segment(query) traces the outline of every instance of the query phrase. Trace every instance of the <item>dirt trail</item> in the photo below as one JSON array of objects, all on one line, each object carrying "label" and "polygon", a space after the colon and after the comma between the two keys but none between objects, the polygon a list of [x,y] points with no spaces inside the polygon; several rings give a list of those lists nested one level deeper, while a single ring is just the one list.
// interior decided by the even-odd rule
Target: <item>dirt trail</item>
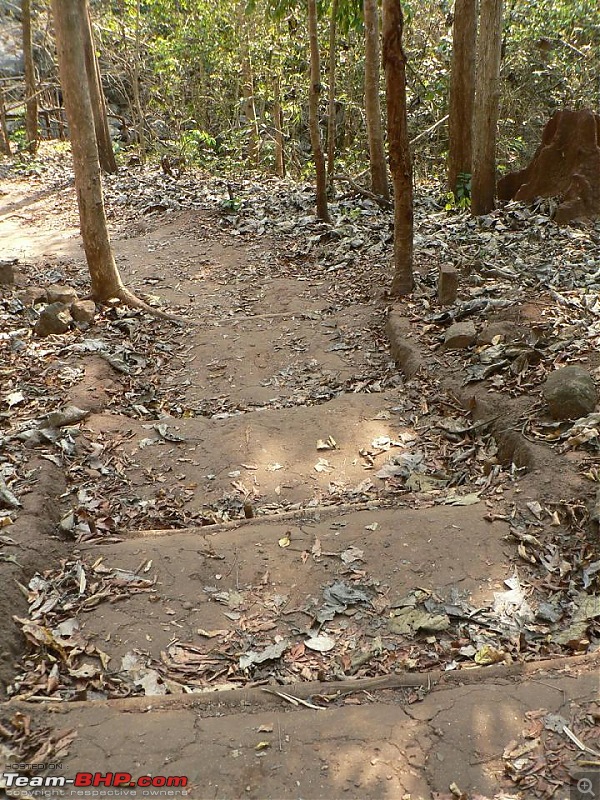
[{"label": "dirt trail", "polygon": [[[533,770],[516,781],[520,749],[546,761],[545,779],[563,787],[576,780],[578,750],[562,732],[554,737],[534,727],[543,715],[560,714],[575,733],[587,738],[598,685],[594,660],[559,662],[524,676],[508,671],[473,685],[445,684],[336,694],[336,681],[476,666],[475,653],[486,648],[490,661],[516,662],[528,645],[487,613],[520,564],[516,541],[508,535],[532,486],[496,458],[492,439],[476,441],[467,457],[455,447],[486,430],[467,431],[459,400],[450,393],[424,397],[420,382],[405,381],[393,361],[383,331],[386,309],[381,300],[353,298],[320,264],[286,262],[284,242],[230,236],[216,213],[190,211],[114,225],[114,249],[126,283],[146,295],[157,295],[198,323],[181,330],[135,313],[108,311],[89,329],[49,338],[44,370],[28,362],[27,388],[44,374],[49,395],[36,397],[37,413],[70,403],[90,413],[74,432],[76,446],[58,467],[54,445],[30,449],[24,508],[7,531],[19,545],[18,565],[2,562],[6,579],[26,584],[35,571],[54,570],[48,584],[35,587],[49,617],[31,616],[30,636],[39,640],[42,621],[62,643],[21,658],[15,674],[11,663],[20,645],[15,625],[7,623],[3,673],[17,698],[0,706],[5,725],[24,712],[34,729],[75,730],[65,755],[48,755],[68,776],[78,771],[187,776],[191,798],[449,798],[453,783],[468,797],[534,797],[541,786]],[[15,183],[11,203],[0,216],[5,258],[20,258],[20,287],[60,280],[83,290],[86,271],[73,224],[71,188],[27,198],[25,186]],[[268,687],[294,693],[294,683],[324,681],[308,708],[249,688],[248,701],[198,700],[190,691]],[[52,699],[50,670],[66,649],[69,669],[60,668],[63,689]],[[4,597],[4,614],[24,618],[27,612],[17,590]],[[526,658],[556,655],[540,633]],[[17,757],[0,744],[0,766]],[[182,702],[159,707],[167,690]],[[469,614],[483,627],[471,640]],[[543,494],[547,475],[542,470],[535,479]]]}]

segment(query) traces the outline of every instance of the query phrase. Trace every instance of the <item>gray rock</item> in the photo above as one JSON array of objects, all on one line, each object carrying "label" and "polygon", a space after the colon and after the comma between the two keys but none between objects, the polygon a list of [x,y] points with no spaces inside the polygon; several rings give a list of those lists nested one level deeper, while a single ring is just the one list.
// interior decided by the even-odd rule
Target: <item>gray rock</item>
[{"label": "gray rock", "polygon": [[446,349],[464,349],[473,345],[476,340],[476,330],[474,324],[471,320],[455,323],[449,327],[445,334],[444,345]]},{"label": "gray rock", "polygon": [[18,293],[18,299],[25,305],[35,305],[43,302],[47,302],[47,296],[45,288],[35,286],[31,286]]},{"label": "gray rock", "polygon": [[577,419],[587,415],[593,411],[598,400],[598,394],[593,380],[589,373],[581,367],[573,365],[557,369],[548,376],[543,388],[543,394],[553,418],[558,420],[567,419]]},{"label": "gray rock", "polygon": [[63,334],[68,330],[73,320],[67,307],[62,303],[57,303],[48,304],[40,315],[34,329],[37,336],[44,337],[53,334]]},{"label": "gray rock", "polygon": [[500,337],[503,342],[513,342],[521,338],[521,331],[516,324],[508,321],[497,321],[486,324],[478,335],[477,340],[478,344],[491,344],[496,337]]},{"label": "gray rock", "polygon": [[9,261],[3,260],[5,261],[0,261],[0,285],[7,285],[5,286],[13,285],[15,280],[14,267],[16,261],[13,260]]},{"label": "gray rock", "polygon": [[77,292],[71,287],[58,284],[54,284],[46,288],[47,297],[49,303],[62,303],[68,305],[78,300]]},{"label": "gray rock", "polygon": [[94,322],[96,311],[96,307],[94,301],[90,300],[79,300],[72,303],[70,307],[70,311],[71,315],[75,321],[83,323],[91,324]]}]

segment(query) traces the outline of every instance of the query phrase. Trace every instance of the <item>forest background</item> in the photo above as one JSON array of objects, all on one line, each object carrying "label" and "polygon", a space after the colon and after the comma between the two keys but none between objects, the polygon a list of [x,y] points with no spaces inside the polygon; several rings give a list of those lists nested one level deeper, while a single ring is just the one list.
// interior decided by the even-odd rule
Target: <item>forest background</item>
[{"label": "forest background", "polygon": [[[306,5],[295,2],[211,0],[103,0],[91,3],[94,33],[115,150],[129,158],[132,147],[142,160],[153,154],[174,159],[176,167],[193,166],[233,177],[249,170],[307,179],[313,170],[308,114],[310,54]],[[508,0],[503,13],[497,160],[499,175],[523,165],[537,146],[544,123],[557,108],[599,107],[600,14],[594,0],[546,3],[535,0]],[[416,181],[433,182],[446,206],[469,204],[469,174],[446,195],[449,95],[452,53],[453,4],[447,0],[404,2],[404,47],[407,58],[407,107]],[[363,3],[350,0],[317,3],[319,46],[322,60],[319,117],[324,148],[330,160],[335,143],[335,173],[364,181],[369,159],[365,94],[365,31]],[[39,104],[42,135],[64,135],[59,123],[61,102],[49,2],[23,2],[23,13],[14,3],[3,3],[4,26],[30,18],[35,98]],[[31,149],[20,77],[3,68],[2,84],[10,140],[24,153]],[[379,80],[381,107],[385,125],[385,81]]]}]

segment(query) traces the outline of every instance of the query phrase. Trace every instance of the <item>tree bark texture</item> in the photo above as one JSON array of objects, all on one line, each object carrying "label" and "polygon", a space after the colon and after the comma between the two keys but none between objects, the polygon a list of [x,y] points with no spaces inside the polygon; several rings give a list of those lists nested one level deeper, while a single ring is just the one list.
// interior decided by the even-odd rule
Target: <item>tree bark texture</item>
[{"label": "tree bark texture", "polygon": [[379,32],[379,14],[377,0],[364,0],[363,4],[365,31],[365,111],[370,159],[371,188],[373,192],[381,196],[385,199],[389,199],[389,193],[379,92],[380,86],[380,55]]},{"label": "tree bark texture", "polygon": [[329,44],[329,63],[328,78],[329,82],[328,99],[327,151],[327,179],[329,192],[333,196],[334,188],[335,156],[336,144],[336,108],[335,103],[336,81],[337,41],[337,17],[339,4],[339,0],[332,0],[330,15]]},{"label": "tree bark texture", "polygon": [[108,173],[116,173],[118,169],[112,145],[108,123],[106,103],[102,86],[100,71],[95,49],[89,5],[87,7],[85,17],[81,20],[82,28],[82,36],[84,44],[86,68],[91,103],[100,164],[102,170]]},{"label": "tree bark texture", "polygon": [[25,72],[26,114],[26,120],[27,148],[30,153],[35,153],[38,146],[38,106],[36,92],[35,70],[33,56],[30,0],[22,0],[22,22],[23,48]]},{"label": "tree bark texture", "polygon": [[6,111],[3,88],[0,82],[0,153],[11,156],[11,149],[6,115]]},{"label": "tree bark texture", "polygon": [[472,141],[475,92],[475,73],[477,38],[477,0],[456,0],[454,10],[452,58],[449,103],[449,147],[448,170],[448,189],[456,194],[459,176],[472,173]]},{"label": "tree bark texture", "polygon": [[401,296],[409,294],[414,287],[413,268],[413,198],[412,165],[407,124],[406,83],[406,59],[402,42],[404,21],[400,0],[383,0],[383,62],[386,78],[386,89],[388,124],[388,144],[389,158],[394,190],[394,275],[390,291],[391,296]]},{"label": "tree bark texture", "polygon": [[471,208],[474,215],[488,214],[494,206],[496,183],[496,164],[495,159],[497,124],[499,111],[503,0],[481,0],[477,56],[475,105],[473,121],[473,172],[471,194]]},{"label": "tree bark texture", "polygon": [[326,171],[319,126],[319,98],[321,90],[320,75],[320,61],[318,39],[317,12],[316,0],[308,0],[308,21],[310,56],[309,122],[311,143],[315,165],[316,181],[316,195],[317,217],[326,222],[330,222],[327,199]]},{"label": "tree bark texture", "polygon": [[102,302],[114,297],[123,297],[124,289],[115,262],[110,243],[104,207],[98,151],[88,81],[81,78],[86,75],[86,67],[82,20],[86,14],[86,0],[52,0],[52,5],[55,25],[60,77],[70,132],[81,233],[91,280],[91,294],[97,301]]}]

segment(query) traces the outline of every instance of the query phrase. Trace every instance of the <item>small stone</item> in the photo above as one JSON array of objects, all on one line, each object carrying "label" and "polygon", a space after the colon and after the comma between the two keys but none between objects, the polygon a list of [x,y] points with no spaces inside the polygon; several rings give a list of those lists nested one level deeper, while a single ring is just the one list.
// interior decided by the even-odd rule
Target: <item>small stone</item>
[{"label": "small stone", "polygon": [[68,305],[78,300],[77,292],[71,287],[58,284],[54,284],[46,288],[47,299],[49,303],[61,303]]},{"label": "small stone", "polygon": [[15,280],[14,267],[16,260],[15,259],[9,261],[5,260],[0,261],[0,285],[4,285],[6,286],[13,285]]},{"label": "small stone", "polygon": [[598,401],[598,394],[593,380],[589,373],[581,367],[573,365],[557,369],[548,376],[543,388],[543,396],[547,403],[552,417],[557,420],[568,419],[577,419],[588,415],[593,411]]},{"label": "small stone", "polygon": [[94,301],[90,300],[78,300],[70,305],[70,311],[71,315],[75,321],[83,323],[91,324],[94,322],[96,311],[96,307]]},{"label": "small stone", "polygon": [[467,321],[455,323],[449,327],[445,334],[444,345],[446,349],[464,349],[473,345],[476,340],[476,330],[473,322],[469,320]]},{"label": "small stone", "polygon": [[514,323],[507,321],[497,321],[486,324],[478,335],[477,340],[478,344],[492,344],[499,336],[501,341],[506,342],[514,342],[520,338],[520,331]]},{"label": "small stone", "polygon": [[458,272],[456,268],[450,265],[445,265],[440,268],[440,272],[438,282],[438,299],[441,305],[451,305],[457,300],[458,286]]},{"label": "small stone", "polygon": [[38,286],[31,286],[18,293],[18,299],[25,305],[35,305],[43,302],[47,302],[47,296],[46,289]]},{"label": "small stone", "polygon": [[46,306],[36,323],[34,330],[38,336],[43,337],[53,334],[63,334],[68,330],[72,321],[73,321],[68,309],[63,303],[56,302]]}]

